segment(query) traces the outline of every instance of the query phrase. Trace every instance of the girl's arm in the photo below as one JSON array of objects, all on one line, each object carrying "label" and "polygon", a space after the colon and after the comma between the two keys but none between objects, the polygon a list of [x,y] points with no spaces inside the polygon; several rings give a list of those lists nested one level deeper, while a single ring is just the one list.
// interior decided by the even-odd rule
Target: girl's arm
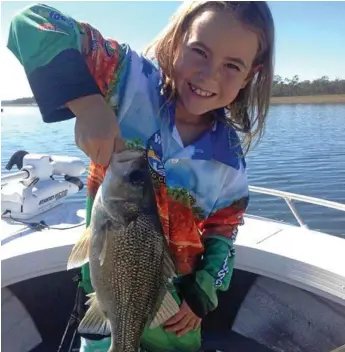
[{"label": "girl's arm", "polygon": [[202,318],[215,309],[218,305],[217,291],[226,291],[229,287],[234,267],[235,253],[234,244],[238,226],[243,223],[242,217],[246,207],[246,204],[242,207],[235,210],[233,206],[222,210],[224,215],[227,209],[232,218],[232,224],[224,225],[224,222],[228,220],[224,217],[223,221],[219,218],[220,224],[212,223],[212,233],[208,232],[204,240],[204,248],[203,258],[194,272],[188,275],[183,276],[178,279],[176,285],[183,298],[187,303],[196,315]]},{"label": "girl's arm", "polygon": [[[90,24],[79,22],[67,15],[50,6],[42,4],[36,4],[25,8],[14,17],[11,21],[7,47],[13,53],[23,66],[30,85],[45,122],[53,122],[65,120],[76,116],[69,108],[75,106],[75,111],[88,111],[90,106],[85,99],[77,103],[77,99],[95,95],[107,98],[107,93],[113,88],[111,84],[116,77],[119,67],[124,65],[124,61],[128,58],[125,52],[125,48],[116,41],[111,39],[106,39],[94,28]],[[69,107],[65,105],[69,102]]]},{"label": "girl's arm", "polygon": [[93,161],[106,165],[116,143],[116,139],[119,134],[118,127],[113,109],[107,105],[107,94],[114,89],[111,82],[115,80],[119,68],[129,61],[123,48],[114,40],[107,40],[94,28],[89,24],[79,22],[67,15],[48,5],[36,4],[25,8],[14,17],[11,22],[7,46],[23,66],[44,122],[50,123],[66,120],[76,116],[76,143]]}]

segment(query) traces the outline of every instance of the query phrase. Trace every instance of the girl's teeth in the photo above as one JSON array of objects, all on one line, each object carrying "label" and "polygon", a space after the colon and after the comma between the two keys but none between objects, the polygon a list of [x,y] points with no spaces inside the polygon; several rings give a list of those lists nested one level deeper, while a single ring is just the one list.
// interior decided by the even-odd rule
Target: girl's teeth
[{"label": "girl's teeth", "polygon": [[212,95],[213,93],[208,92],[195,87],[192,85],[190,85],[192,91],[198,95],[205,97],[208,97]]}]

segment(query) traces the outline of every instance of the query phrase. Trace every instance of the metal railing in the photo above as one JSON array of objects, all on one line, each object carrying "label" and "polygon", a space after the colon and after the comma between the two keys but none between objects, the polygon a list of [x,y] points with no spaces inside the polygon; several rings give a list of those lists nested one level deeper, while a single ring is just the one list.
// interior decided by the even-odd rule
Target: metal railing
[{"label": "metal railing", "polygon": [[300,226],[308,228],[307,226],[303,221],[297,210],[293,204],[293,200],[302,202],[326,207],[331,208],[345,212],[345,204],[340,203],[303,195],[282,191],[260,187],[253,186],[249,186],[249,190],[252,192],[274,196],[282,199],[286,202],[294,216]]}]

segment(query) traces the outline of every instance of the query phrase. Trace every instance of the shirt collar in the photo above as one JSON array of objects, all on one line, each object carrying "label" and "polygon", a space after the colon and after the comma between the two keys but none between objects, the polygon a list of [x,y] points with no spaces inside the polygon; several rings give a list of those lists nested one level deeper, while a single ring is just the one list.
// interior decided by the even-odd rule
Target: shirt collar
[{"label": "shirt collar", "polygon": [[[216,117],[211,129],[203,134],[198,140],[193,143],[194,151],[192,158],[194,160],[209,160],[213,159],[236,169],[239,169],[241,161],[245,167],[245,164],[240,141],[234,129],[225,122],[226,115],[224,108],[220,108],[214,111]],[[168,93],[164,94],[162,88],[163,84],[161,72],[160,84],[159,82],[160,104],[161,113],[166,115],[168,119],[170,133],[172,133],[175,126],[175,105],[173,101],[169,100]]]}]

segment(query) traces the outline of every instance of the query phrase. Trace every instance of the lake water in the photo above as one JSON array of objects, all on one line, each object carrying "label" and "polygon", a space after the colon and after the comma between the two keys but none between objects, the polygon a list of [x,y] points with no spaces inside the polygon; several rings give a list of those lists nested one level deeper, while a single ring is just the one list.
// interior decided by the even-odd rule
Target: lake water
[{"label": "lake water", "polygon": [[[272,188],[345,203],[345,104],[331,104],[329,105],[276,105],[271,107],[265,134],[260,144],[250,151],[247,157],[248,173],[250,185]],[[87,158],[74,145],[74,120],[52,124],[44,124],[37,107],[5,107],[1,117],[1,171],[6,174],[5,165],[14,152],[21,149],[36,153],[66,154],[80,157],[87,163]],[[338,236],[345,236],[345,213],[319,206],[297,203],[296,206],[308,226]],[[284,201],[268,196],[252,194],[248,213],[296,223],[288,207]],[[84,190],[82,194],[76,195],[73,199],[80,198],[85,196]],[[86,181],[86,173],[82,180]]]}]

